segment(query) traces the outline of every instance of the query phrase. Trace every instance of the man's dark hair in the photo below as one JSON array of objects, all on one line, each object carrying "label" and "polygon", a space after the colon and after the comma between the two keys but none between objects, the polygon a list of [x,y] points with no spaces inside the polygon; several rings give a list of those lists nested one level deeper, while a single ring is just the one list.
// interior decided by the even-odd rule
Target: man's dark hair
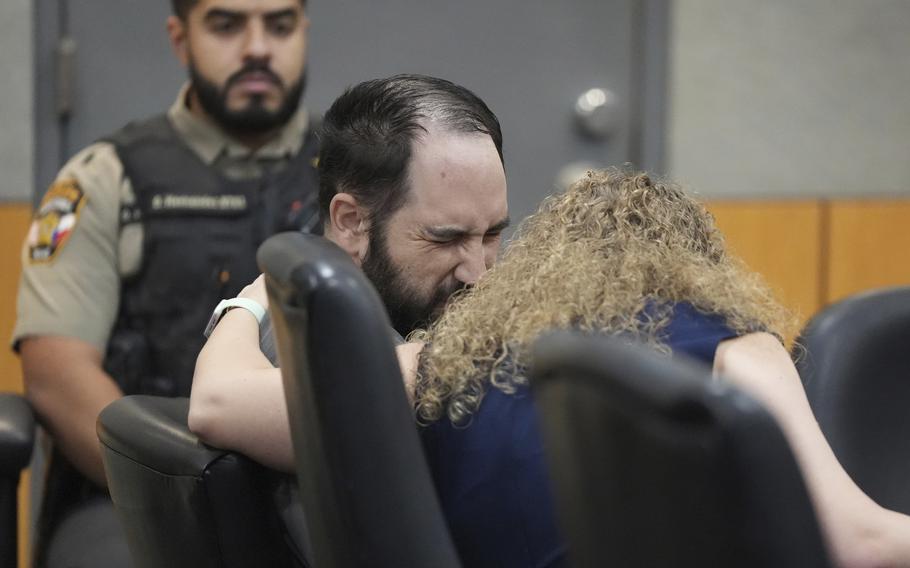
[{"label": "man's dark hair", "polygon": [[[171,0],[172,9],[172,13],[182,20],[186,20],[188,15],[191,10],[200,0]],[[306,6],[306,0],[300,0],[302,5]]]},{"label": "man's dark hair", "polygon": [[502,162],[503,158],[501,129],[498,119],[482,100],[469,90],[446,80],[422,75],[405,74],[364,82],[346,90],[332,105],[324,117],[321,130],[321,146],[318,165],[320,181],[319,200],[323,221],[328,219],[330,201],[339,192],[351,193],[367,211],[371,229],[380,230],[390,215],[403,205],[408,191],[407,170],[411,158],[413,141],[422,133],[427,133],[427,123],[432,122],[451,132],[487,134],[493,141]]}]

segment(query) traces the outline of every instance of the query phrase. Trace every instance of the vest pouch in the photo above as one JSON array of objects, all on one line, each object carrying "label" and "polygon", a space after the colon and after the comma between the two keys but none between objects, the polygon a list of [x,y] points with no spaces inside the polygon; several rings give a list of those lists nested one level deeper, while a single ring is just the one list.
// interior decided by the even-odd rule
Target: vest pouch
[{"label": "vest pouch", "polygon": [[[187,233],[193,234],[193,223],[189,218],[166,224],[171,230],[163,231],[146,250],[142,277],[143,283],[140,300],[143,309],[157,313],[174,313],[183,314],[201,301],[219,300],[223,266],[231,248],[236,246],[234,238],[221,234],[216,239],[209,235],[201,235],[196,239],[186,237]],[[199,227],[204,231],[211,220]]]},{"label": "vest pouch", "polygon": [[110,338],[104,364],[104,370],[111,376],[126,395],[137,394],[172,397],[179,395],[181,390],[179,383],[169,376],[160,374],[160,365],[153,364],[152,351],[144,333],[133,329],[121,328]]}]

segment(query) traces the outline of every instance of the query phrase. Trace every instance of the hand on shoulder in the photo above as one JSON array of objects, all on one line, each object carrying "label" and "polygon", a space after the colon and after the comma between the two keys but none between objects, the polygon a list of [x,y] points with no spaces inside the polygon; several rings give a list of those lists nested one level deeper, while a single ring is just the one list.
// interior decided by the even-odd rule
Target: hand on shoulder
[{"label": "hand on shoulder", "polygon": [[774,378],[799,380],[798,374],[788,353],[778,338],[768,332],[756,332],[724,341],[718,345],[714,360],[714,374],[732,378],[734,382],[759,380],[766,381]]},{"label": "hand on shoulder", "polygon": [[424,342],[412,342],[399,345],[395,348],[404,381],[406,391],[410,401],[413,402],[415,388],[416,384],[419,354],[424,346]]}]

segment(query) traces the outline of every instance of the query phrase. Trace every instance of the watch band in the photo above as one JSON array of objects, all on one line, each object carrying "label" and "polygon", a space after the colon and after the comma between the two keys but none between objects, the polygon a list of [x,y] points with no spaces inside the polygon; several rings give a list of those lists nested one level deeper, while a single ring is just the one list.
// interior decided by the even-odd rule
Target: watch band
[{"label": "watch band", "polygon": [[236,308],[242,308],[248,310],[256,318],[257,323],[261,323],[266,311],[264,307],[256,301],[248,298],[235,297],[230,299],[223,299],[216,307],[204,331],[204,336],[208,338],[225,313],[231,309]]}]

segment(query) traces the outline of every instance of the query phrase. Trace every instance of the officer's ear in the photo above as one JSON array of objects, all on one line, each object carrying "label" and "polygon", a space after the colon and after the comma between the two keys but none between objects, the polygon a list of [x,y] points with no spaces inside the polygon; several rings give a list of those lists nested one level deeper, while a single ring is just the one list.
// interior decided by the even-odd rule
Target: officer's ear
[{"label": "officer's ear", "polygon": [[187,45],[187,25],[189,24],[176,15],[172,15],[167,18],[167,30],[169,39],[172,49],[179,60],[185,68],[189,62],[189,57]]},{"label": "officer's ear", "polygon": [[349,193],[338,193],[332,199],[329,206],[329,216],[325,232],[325,236],[347,252],[359,267],[362,263],[367,253],[369,242],[369,223],[366,209],[360,205],[355,196]]}]

